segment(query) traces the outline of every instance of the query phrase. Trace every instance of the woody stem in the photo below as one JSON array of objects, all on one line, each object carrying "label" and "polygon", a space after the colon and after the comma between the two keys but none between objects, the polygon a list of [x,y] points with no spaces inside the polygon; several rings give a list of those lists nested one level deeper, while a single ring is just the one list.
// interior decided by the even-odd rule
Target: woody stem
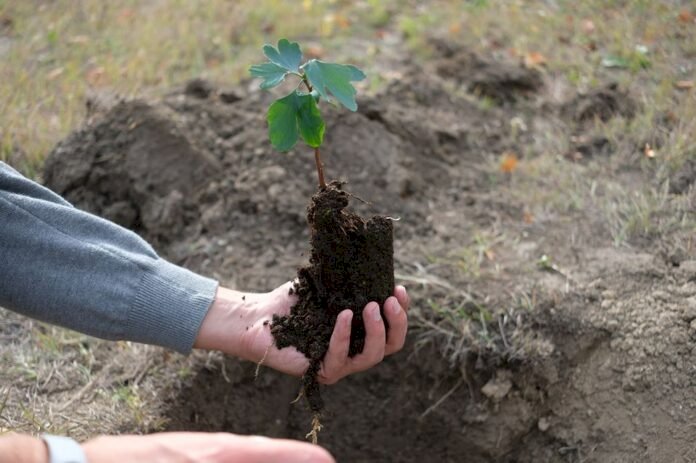
[{"label": "woody stem", "polygon": [[314,149],[316,168],[317,166],[317,172],[319,183],[320,188],[326,188],[326,185],[324,177],[323,166],[321,159],[319,148]]}]

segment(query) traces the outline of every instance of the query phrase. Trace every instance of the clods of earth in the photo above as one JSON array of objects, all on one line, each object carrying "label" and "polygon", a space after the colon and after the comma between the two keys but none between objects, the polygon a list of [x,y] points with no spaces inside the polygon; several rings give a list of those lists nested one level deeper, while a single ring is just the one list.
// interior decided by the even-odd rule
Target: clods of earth
[{"label": "clods of earth", "polygon": [[[617,247],[616,225],[600,203],[603,189],[616,188],[628,195],[656,181],[648,172],[628,166],[630,158],[617,159],[615,142],[593,131],[594,122],[631,117],[643,110],[629,91],[609,82],[596,91],[583,94],[551,92],[551,77],[515,64],[493,61],[445,46],[429,72],[409,72],[376,95],[361,99],[356,114],[327,109],[326,172],[329,178],[348,182],[343,188],[370,203],[352,202],[360,214],[398,217],[394,245],[396,282],[407,285],[414,301],[406,349],[375,368],[322,390],[326,405],[321,442],[341,461],[438,462],[521,462],[696,461],[696,251],[687,229],[640,236]],[[115,221],[143,235],[168,259],[242,290],[267,291],[294,277],[307,258],[309,234],[305,214],[315,183],[311,152],[300,147],[286,155],[276,154],[266,140],[264,113],[271,95],[245,87],[227,88],[197,79],[157,100],[125,100],[95,97],[88,102],[88,122],[57,145],[46,162],[44,183],[79,206]],[[224,431],[303,439],[311,417],[305,405],[291,403],[298,393],[299,381],[264,369],[256,379],[254,365],[216,356],[212,361],[190,360],[191,374],[179,377],[159,360],[166,381],[161,382],[158,429]],[[663,213],[677,215],[695,211],[694,160],[675,173]],[[508,151],[523,158],[517,168],[500,169],[497,158]]]}]

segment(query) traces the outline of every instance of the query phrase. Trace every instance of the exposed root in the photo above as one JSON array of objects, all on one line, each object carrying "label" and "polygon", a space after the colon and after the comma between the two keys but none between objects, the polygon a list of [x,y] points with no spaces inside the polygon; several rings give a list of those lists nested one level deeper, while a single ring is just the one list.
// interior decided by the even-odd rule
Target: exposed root
[{"label": "exposed root", "polygon": [[322,425],[320,421],[320,416],[318,413],[314,413],[312,421],[312,429],[306,436],[307,439],[311,439],[312,444],[318,445],[318,433],[322,430]]},{"label": "exposed root", "polygon": [[257,363],[254,376],[254,380],[255,382],[258,378],[258,374],[259,376],[260,369],[266,359],[271,347],[271,345],[269,345],[266,350],[261,360]]},{"label": "exposed root", "polygon": [[436,402],[425,410],[419,417],[421,419],[425,418],[425,417],[439,406],[464,383],[464,378],[460,378],[458,382]]},{"label": "exposed root", "polygon": [[300,387],[300,389],[297,396],[291,403],[292,404],[294,404],[298,402],[304,395],[304,387]]}]

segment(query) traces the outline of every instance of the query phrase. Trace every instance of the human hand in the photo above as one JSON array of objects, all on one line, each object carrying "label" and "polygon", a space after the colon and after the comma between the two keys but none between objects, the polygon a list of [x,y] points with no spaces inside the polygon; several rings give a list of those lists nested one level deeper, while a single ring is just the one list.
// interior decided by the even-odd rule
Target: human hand
[{"label": "human hand", "polygon": [[144,436],[102,436],[87,442],[82,445],[89,463],[180,463],[187,462],[220,463],[336,463],[330,454],[321,447],[298,441],[266,438],[258,436],[244,436],[222,433],[180,433],[155,434]]},{"label": "human hand", "polygon": [[[269,323],[274,315],[288,315],[298,296],[289,294],[293,283],[289,282],[271,292],[259,294],[242,293],[224,288],[220,288],[213,304],[201,327],[195,346],[206,349],[216,349],[251,361],[258,362],[285,373],[300,377],[307,370],[309,363],[307,358],[293,347],[278,350],[275,346]],[[328,350],[318,374],[319,383],[332,384],[350,374],[368,369],[382,361],[385,355],[393,354],[403,347],[407,330],[407,313],[410,303],[408,294],[403,286],[396,286],[393,295],[385,301],[384,313],[390,326],[387,333],[377,303],[371,302],[363,309],[366,337],[363,352],[353,357],[348,356],[353,312],[345,309],[338,315]]]},{"label": "human hand", "polygon": [[[291,440],[273,439],[257,436],[244,436],[222,433],[163,433],[144,436],[102,436],[83,443],[82,448],[89,463],[181,463],[186,462],[221,463],[336,463],[327,451],[318,446]],[[18,434],[10,434],[5,436],[0,436],[0,463],[41,463],[49,461],[48,451],[42,440],[31,436]]]}]

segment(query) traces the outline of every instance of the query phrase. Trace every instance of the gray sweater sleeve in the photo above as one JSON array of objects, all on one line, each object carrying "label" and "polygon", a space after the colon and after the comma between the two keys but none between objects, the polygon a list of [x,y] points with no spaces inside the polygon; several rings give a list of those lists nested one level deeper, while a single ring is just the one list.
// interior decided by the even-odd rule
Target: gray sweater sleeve
[{"label": "gray sweater sleeve", "polygon": [[106,339],[134,341],[164,346],[186,354],[190,351],[201,324],[214,298],[217,282],[186,270],[159,257],[152,247],[134,233],[106,220],[79,210],[51,191],[23,177],[5,163],[0,162],[0,305],[31,317]]}]

